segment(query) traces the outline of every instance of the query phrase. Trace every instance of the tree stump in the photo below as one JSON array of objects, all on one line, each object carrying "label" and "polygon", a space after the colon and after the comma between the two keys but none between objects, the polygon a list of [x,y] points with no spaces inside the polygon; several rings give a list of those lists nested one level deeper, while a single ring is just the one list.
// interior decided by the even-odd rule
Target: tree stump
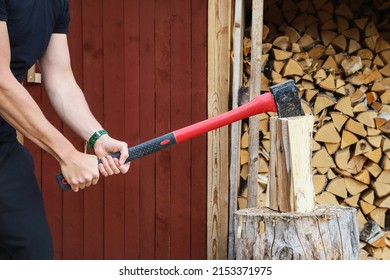
[{"label": "tree stump", "polygon": [[260,260],[355,260],[359,258],[359,235],[356,216],[356,209],[348,207],[325,205],[318,205],[311,211],[302,213],[294,212],[280,212],[272,210],[268,208],[250,208],[237,211],[234,216],[236,237],[235,244],[236,260],[249,260],[253,259]]}]

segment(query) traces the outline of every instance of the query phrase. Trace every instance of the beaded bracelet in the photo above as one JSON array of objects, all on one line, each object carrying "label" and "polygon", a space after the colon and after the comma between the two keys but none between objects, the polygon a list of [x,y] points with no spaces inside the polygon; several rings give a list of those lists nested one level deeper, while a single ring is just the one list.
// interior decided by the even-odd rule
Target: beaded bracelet
[{"label": "beaded bracelet", "polygon": [[93,148],[94,146],[94,145],[99,138],[103,135],[107,134],[109,133],[105,130],[102,130],[95,132],[89,139],[87,146],[87,148],[88,150]]}]

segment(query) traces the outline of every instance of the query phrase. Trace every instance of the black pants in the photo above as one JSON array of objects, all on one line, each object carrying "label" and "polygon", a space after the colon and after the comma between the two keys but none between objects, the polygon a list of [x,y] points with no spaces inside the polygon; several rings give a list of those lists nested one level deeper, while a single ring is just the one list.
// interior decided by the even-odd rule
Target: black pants
[{"label": "black pants", "polygon": [[34,164],[31,154],[20,144],[16,141],[12,142],[0,143],[0,259],[18,259],[22,260],[39,259],[53,259],[53,250],[51,236],[45,214],[42,196],[37,183],[34,172]]}]

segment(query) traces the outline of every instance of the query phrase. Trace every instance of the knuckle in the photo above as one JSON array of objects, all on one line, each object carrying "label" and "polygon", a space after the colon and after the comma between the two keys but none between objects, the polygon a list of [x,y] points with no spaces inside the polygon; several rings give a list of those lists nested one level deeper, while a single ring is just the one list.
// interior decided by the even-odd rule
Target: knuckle
[{"label": "knuckle", "polygon": [[72,184],[70,185],[78,186],[81,182],[80,181],[76,179],[72,179],[70,183]]}]

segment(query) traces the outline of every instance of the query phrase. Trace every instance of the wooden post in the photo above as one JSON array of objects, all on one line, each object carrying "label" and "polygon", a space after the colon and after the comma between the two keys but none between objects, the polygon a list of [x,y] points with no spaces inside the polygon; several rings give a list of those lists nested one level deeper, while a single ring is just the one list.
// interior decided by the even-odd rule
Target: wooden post
[{"label": "wooden post", "polygon": [[[207,258],[212,260],[217,259],[227,259],[228,220],[229,178],[229,133],[228,128],[226,126],[208,133],[207,188],[208,209],[207,210]],[[230,73],[231,45],[231,21],[232,7],[231,0],[226,1],[216,0],[210,0],[208,3],[208,105],[208,118],[213,117],[229,110]]]},{"label": "wooden post", "polygon": [[[250,90],[250,99],[252,100],[260,94],[261,88],[261,74],[262,70],[261,68],[262,48],[263,26],[263,16],[264,0],[252,0],[252,25],[251,56],[251,67]],[[247,181],[248,187],[248,207],[258,207],[258,172],[259,158],[258,154],[259,146],[259,123],[260,119],[259,115],[250,117],[249,122],[249,145],[248,150],[249,154],[248,163],[248,177]]]},{"label": "wooden post", "polygon": [[270,128],[271,136],[270,169],[267,190],[267,208],[253,208],[240,210],[235,213],[235,226],[236,238],[235,243],[236,259],[320,259],[324,260],[337,259],[359,259],[359,232],[357,222],[356,209],[348,207],[321,205],[314,206],[314,189],[312,181],[311,160],[311,142],[313,127],[313,116],[305,116],[284,119],[271,118]]},{"label": "wooden post", "polygon": [[[239,121],[231,124],[231,138],[230,149],[231,153],[230,158],[230,169],[229,202],[229,223],[228,246],[228,259],[234,259],[234,213],[237,209],[237,195],[240,185],[240,156],[241,122]],[[244,19],[244,8],[245,10],[244,0],[235,0],[234,34],[233,51],[234,56],[233,63],[232,92],[232,109],[237,108],[238,106],[238,99],[239,89],[242,85],[243,61],[242,51],[243,47]]]}]

